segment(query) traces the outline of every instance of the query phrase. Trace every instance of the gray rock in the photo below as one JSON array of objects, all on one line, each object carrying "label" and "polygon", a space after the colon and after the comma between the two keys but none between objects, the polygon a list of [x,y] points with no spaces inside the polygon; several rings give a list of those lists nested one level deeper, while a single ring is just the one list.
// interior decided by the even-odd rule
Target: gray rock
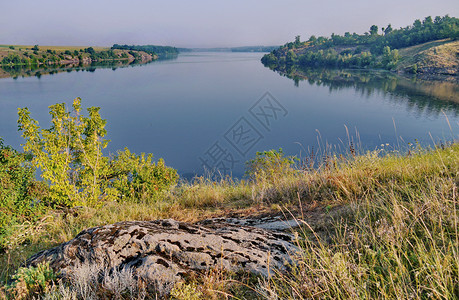
[{"label": "gray rock", "polygon": [[263,229],[279,231],[287,230],[295,228],[300,226],[301,224],[299,220],[293,219],[287,220],[279,216],[268,216],[270,217],[258,218],[216,218],[209,220],[216,223],[226,223],[243,226],[248,226],[255,227]]},{"label": "gray rock", "polygon": [[160,295],[167,295],[175,284],[188,276],[216,267],[231,271],[244,270],[262,276],[270,276],[273,269],[284,271],[292,261],[292,257],[298,250],[291,235],[280,232],[269,231],[264,229],[209,220],[194,224],[189,224],[168,219],[167,220],[120,222],[115,224],[91,228],[83,231],[73,239],[54,248],[40,252],[30,258],[25,264],[30,265],[36,265],[41,262],[49,261],[52,268],[63,276],[71,276],[73,269],[83,264],[96,264],[100,266],[100,270],[119,270],[127,268],[131,269],[134,275],[145,282]]}]

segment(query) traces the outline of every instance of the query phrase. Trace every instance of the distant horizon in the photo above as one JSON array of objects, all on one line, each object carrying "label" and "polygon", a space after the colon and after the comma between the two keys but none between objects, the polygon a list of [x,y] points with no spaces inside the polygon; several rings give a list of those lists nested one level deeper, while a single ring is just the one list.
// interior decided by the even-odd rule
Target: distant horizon
[{"label": "distant horizon", "polygon": [[111,48],[114,44],[123,45],[146,45],[165,46],[169,46],[177,48],[188,49],[228,49],[232,48],[253,47],[279,47],[284,44],[272,45],[253,45],[235,46],[219,47],[221,46],[198,47],[184,47],[172,45],[149,44],[145,43],[141,44],[121,43],[115,43],[111,45],[80,45],[58,44],[49,45],[41,44],[32,44],[28,45],[24,44],[12,44],[0,43],[0,46],[15,46],[32,47],[36,45],[43,47],[88,47],[92,47]]}]

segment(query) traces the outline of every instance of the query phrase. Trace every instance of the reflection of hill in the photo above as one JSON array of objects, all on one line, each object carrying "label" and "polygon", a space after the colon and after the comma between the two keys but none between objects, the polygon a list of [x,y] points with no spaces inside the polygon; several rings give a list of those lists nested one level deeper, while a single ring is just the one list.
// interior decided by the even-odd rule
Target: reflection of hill
[{"label": "reflection of hill", "polygon": [[343,89],[354,89],[368,96],[376,92],[385,94],[390,101],[401,103],[408,101],[408,106],[414,109],[419,113],[436,114],[441,113],[441,111],[452,112],[456,115],[459,115],[459,84],[451,82],[447,82],[430,80],[420,80],[415,77],[409,78],[399,76],[395,74],[383,71],[340,70],[334,69],[301,69],[294,67],[288,68],[276,66],[270,66],[271,69],[277,72],[281,75],[291,79],[298,85],[302,81],[306,81],[311,85],[319,85],[329,87],[330,92],[339,91]]},{"label": "reflection of hill", "polygon": [[[114,71],[118,68],[130,67],[148,64],[154,61],[137,61],[135,60],[130,62],[126,60],[119,60],[117,61],[108,61],[93,63],[89,65],[84,64],[69,64],[57,66],[53,65],[45,66],[47,65],[40,65],[39,67],[35,65],[23,66],[18,65],[14,66],[4,66],[0,67],[0,78],[4,78],[11,77],[16,78],[21,76],[24,77],[28,77],[33,76],[40,77],[43,75],[50,75],[62,72],[84,71],[93,72],[99,68],[112,68]],[[177,57],[177,55],[163,58],[160,60],[169,59],[173,59]]]}]

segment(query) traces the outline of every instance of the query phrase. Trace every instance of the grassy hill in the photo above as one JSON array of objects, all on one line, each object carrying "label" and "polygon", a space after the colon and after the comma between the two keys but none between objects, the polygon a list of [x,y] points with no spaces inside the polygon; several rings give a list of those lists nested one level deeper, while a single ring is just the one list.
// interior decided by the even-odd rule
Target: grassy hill
[{"label": "grassy hill", "polygon": [[453,75],[458,75],[459,67],[459,41],[452,41],[448,39],[443,39],[405,48],[399,49],[400,59],[397,66],[397,70],[406,72],[417,73]]},{"label": "grassy hill", "polygon": [[398,29],[392,29],[390,24],[379,33],[377,25],[372,25],[369,32],[360,34],[346,32],[343,36],[333,34],[329,37],[318,37],[312,36],[306,41],[300,41],[300,36],[296,37],[294,42],[287,43],[263,57],[261,62],[270,67],[277,66],[284,67],[298,66],[312,68],[323,67],[336,68],[384,69],[402,72],[450,75],[458,75],[459,45],[456,41],[459,37],[459,19],[447,16],[441,17],[436,16],[434,21],[431,17],[426,17],[424,21],[416,20],[413,25]]},{"label": "grassy hill", "polygon": [[[89,46],[44,46],[40,45],[39,48],[45,51],[49,49],[50,50],[62,51],[69,50],[71,51],[83,49],[87,48]],[[10,47],[13,47],[18,50],[20,49],[23,50],[31,49],[35,46],[33,45],[0,45],[0,50],[5,50],[4,48],[8,48],[6,50],[11,50]],[[111,48],[109,47],[101,47],[93,46],[92,48],[96,51],[103,51],[108,50]]]},{"label": "grassy hill", "polygon": [[99,67],[109,67],[113,68],[125,66],[134,63],[145,63],[158,59],[156,54],[138,50],[126,49],[112,49],[108,47],[53,46],[8,45],[0,45],[0,78],[23,76],[39,76],[77,69],[80,70],[92,70],[95,64]]},{"label": "grassy hill", "polygon": [[106,47],[89,47],[67,46],[46,46],[6,45],[0,45],[0,66],[50,65],[68,65],[89,64],[93,62],[111,61],[118,60],[132,61],[136,60],[145,61],[150,61],[156,59],[156,55],[144,52],[145,51],[111,49]]},{"label": "grassy hill", "polygon": [[458,75],[459,69],[459,40],[443,39],[428,42],[421,44],[395,50],[389,50],[387,54],[376,55],[372,55],[370,51],[370,46],[354,45],[343,45],[324,48],[323,46],[313,45],[307,42],[293,49],[282,47],[276,50],[275,54],[271,53],[265,56],[261,61],[266,65],[272,67],[276,65],[288,67],[294,65],[309,67],[332,67],[355,68],[388,69],[402,73],[407,73],[431,75],[449,75],[454,76]]}]

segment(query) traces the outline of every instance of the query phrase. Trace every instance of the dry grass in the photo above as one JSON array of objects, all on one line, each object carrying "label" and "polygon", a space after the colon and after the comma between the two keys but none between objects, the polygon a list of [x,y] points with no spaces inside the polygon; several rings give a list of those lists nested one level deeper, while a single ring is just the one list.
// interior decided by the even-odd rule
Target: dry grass
[{"label": "dry grass", "polygon": [[430,190],[419,190],[412,187],[396,185],[387,186],[376,195],[369,195],[365,202],[354,202],[349,217],[338,220],[331,230],[333,239],[327,242],[319,238],[307,227],[303,230],[301,243],[304,251],[292,273],[288,274],[279,274],[273,279],[262,284],[262,290],[284,299],[353,299],[357,298],[370,299],[453,299],[459,297],[458,290],[458,234],[457,230],[458,218],[457,182],[452,179],[437,178],[429,180]]},{"label": "dry grass", "polygon": [[418,70],[431,68],[442,69],[447,73],[451,73],[451,75],[457,75],[457,70],[459,66],[457,55],[459,48],[459,41],[452,41],[449,39],[445,39],[426,43],[398,50],[401,57],[397,69],[404,70],[411,67],[416,64]]},{"label": "dry grass", "polygon": [[[101,299],[145,299],[147,294],[146,286],[136,278],[130,269],[113,270],[109,270],[98,265],[83,264],[75,267],[72,273],[60,281],[58,285],[51,291],[46,294],[43,298],[47,300],[62,299],[86,299],[90,300]],[[101,274],[105,274],[102,279]]]},{"label": "dry grass", "polygon": [[[108,50],[111,48],[109,47],[89,46],[52,46],[38,45],[39,49],[42,51],[51,50],[60,51],[64,51],[68,50],[71,51],[83,49],[90,47],[92,47],[96,51],[103,51]],[[7,50],[10,46],[14,46],[15,50],[21,49],[26,50],[30,50],[35,46],[33,45],[0,45],[0,48],[7,48]]]},{"label": "dry grass", "polygon": [[[69,240],[84,228],[127,220],[150,220],[160,218],[173,218],[184,221],[195,221],[217,216],[289,212],[304,225],[298,233],[302,238],[297,241],[305,250],[290,274],[279,274],[268,280],[213,271],[178,288],[177,295],[182,292],[208,299],[219,299],[235,295],[242,299],[323,299],[378,298],[382,299],[407,298],[419,299],[428,298],[448,299],[459,297],[459,257],[458,212],[459,144],[432,150],[412,149],[407,157],[391,152],[375,151],[345,158],[329,157],[319,169],[291,170],[274,178],[259,176],[253,181],[224,180],[217,182],[200,178],[192,183],[185,183],[175,188],[161,201],[154,203],[109,203],[99,210],[83,208],[64,212],[55,212],[37,224],[24,224],[21,229],[26,235],[18,233],[7,252],[0,255],[0,264],[7,267],[0,271],[3,281],[31,254]],[[321,216],[329,213],[330,224],[311,217],[312,211],[321,211]]]},{"label": "dry grass", "polygon": [[[0,61],[5,57],[9,55],[17,55],[21,58],[32,55],[34,51],[31,49],[35,46],[32,45],[0,45]],[[90,47],[91,46],[44,46],[38,45],[39,48],[37,56],[40,57],[44,54],[47,55],[47,50],[54,51],[58,54],[61,54],[68,50],[72,52],[76,50],[77,51]],[[111,47],[99,47],[93,46],[93,48],[96,52],[109,50]],[[88,56],[88,54],[83,54],[84,56]],[[15,49],[10,49],[11,46]]]},{"label": "dry grass", "polygon": [[443,45],[451,42],[451,40],[449,39],[442,39],[444,40],[439,40],[428,42],[421,44],[409,47],[403,48],[399,50],[399,54],[402,56],[413,56],[418,53],[433,48],[431,47],[435,47]]}]

